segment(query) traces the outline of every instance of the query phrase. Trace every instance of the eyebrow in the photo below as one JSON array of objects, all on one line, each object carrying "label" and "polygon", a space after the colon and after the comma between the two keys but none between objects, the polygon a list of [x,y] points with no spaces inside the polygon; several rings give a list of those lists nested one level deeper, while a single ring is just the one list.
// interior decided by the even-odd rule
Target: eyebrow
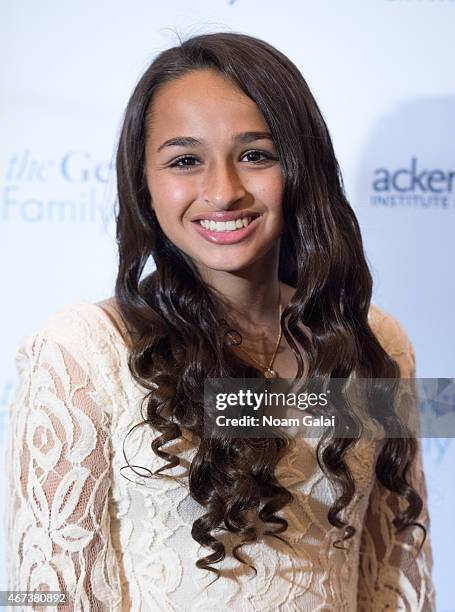
[{"label": "eyebrow", "polygon": [[[185,136],[177,136],[166,141],[158,147],[157,152],[159,152],[164,148],[170,146],[180,146],[195,147],[204,143],[204,139],[197,139],[193,137]],[[272,135],[268,132],[252,131],[249,131],[237,134],[232,137],[232,141],[236,143],[245,144],[258,140],[262,140],[265,139],[273,141]]]}]

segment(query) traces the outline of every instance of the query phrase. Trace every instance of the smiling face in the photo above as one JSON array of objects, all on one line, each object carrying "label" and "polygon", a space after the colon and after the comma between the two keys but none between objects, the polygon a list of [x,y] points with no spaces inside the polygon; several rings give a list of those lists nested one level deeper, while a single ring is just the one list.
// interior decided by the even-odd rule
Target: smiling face
[{"label": "smiling face", "polygon": [[171,241],[191,258],[203,274],[205,269],[233,272],[244,270],[255,264],[264,264],[264,273],[271,273],[271,264],[277,263],[280,237],[283,230],[282,201],[284,182],[282,171],[268,127],[256,104],[225,77],[213,70],[196,70],[164,85],[155,95],[149,111],[146,147],[146,174],[153,207],[162,230]]}]

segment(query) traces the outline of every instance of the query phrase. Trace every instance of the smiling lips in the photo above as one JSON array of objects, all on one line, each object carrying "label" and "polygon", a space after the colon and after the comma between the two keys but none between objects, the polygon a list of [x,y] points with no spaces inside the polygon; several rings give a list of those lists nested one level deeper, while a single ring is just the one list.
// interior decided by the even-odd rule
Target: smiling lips
[{"label": "smiling lips", "polygon": [[247,227],[253,218],[254,217],[243,217],[235,220],[223,221],[219,221],[204,219],[199,220],[200,225],[206,229],[217,232],[232,231],[243,227]]},{"label": "smiling lips", "polygon": [[259,223],[260,216],[248,216],[240,218],[222,221],[211,219],[198,219],[193,222],[198,233],[207,240],[213,243],[220,244],[233,244],[241,241],[251,234]]}]

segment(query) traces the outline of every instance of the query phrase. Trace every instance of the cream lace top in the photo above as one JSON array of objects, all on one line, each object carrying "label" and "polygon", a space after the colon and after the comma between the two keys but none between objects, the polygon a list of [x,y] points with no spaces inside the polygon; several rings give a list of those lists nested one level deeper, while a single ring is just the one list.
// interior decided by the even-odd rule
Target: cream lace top
[{"label": "cream lace top", "polygon": [[[278,465],[277,477],[295,495],[295,501],[280,512],[290,523],[284,535],[299,553],[296,557],[290,548],[269,535],[241,549],[242,557],[249,559],[258,571],[257,575],[228,555],[221,565],[223,576],[207,588],[215,575],[195,567],[195,560],[212,552],[200,547],[191,536],[192,523],[205,510],[188,495],[185,478],[195,446],[190,432],[166,449],[182,457],[181,465],[169,472],[178,478],[146,477],[164,462],[151,451],[151,441],[159,434],[148,427],[137,428],[126,438],[132,426],[140,421],[140,400],[146,392],[132,379],[127,364],[126,330],[117,316],[112,299],[96,304],[77,300],[54,313],[39,329],[24,340],[15,357],[20,383],[10,404],[7,461],[6,519],[8,590],[67,590],[71,601],[58,610],[169,612],[285,611],[338,612],[400,610],[414,612],[435,610],[430,539],[418,557],[414,557],[423,532],[416,527],[397,537],[391,524],[397,500],[375,481],[374,468],[378,442],[362,440],[346,456],[356,483],[357,494],[344,518],[358,530],[343,551],[333,547],[341,532],[327,521],[327,510],[337,496],[317,464],[314,451],[317,440],[301,439]],[[370,311],[370,322],[384,348],[399,361],[403,377],[415,377],[414,348],[397,320],[374,305]],[[426,488],[420,452],[412,479],[424,500],[424,513],[419,520],[429,528]],[[234,541],[229,534],[219,533],[229,553]],[[131,468],[125,468],[124,449]]]}]

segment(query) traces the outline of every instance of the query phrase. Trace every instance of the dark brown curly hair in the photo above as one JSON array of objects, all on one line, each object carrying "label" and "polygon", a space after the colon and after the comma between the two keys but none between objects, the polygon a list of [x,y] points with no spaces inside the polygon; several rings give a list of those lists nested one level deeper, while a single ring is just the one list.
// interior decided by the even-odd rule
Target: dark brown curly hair
[{"label": "dark brown curly hair", "polygon": [[[192,526],[192,538],[212,552],[195,564],[220,575],[213,565],[226,557],[225,545],[211,533],[222,528],[238,535],[241,543],[234,547],[233,556],[245,563],[237,551],[243,543],[257,541],[257,533],[251,517],[251,510],[270,527],[265,533],[281,539],[289,523],[277,513],[294,498],[275,476],[275,468],[290,444],[282,436],[262,440],[207,438],[203,432],[203,392],[205,378],[257,378],[263,374],[234,354],[226,339],[225,321],[220,320],[217,297],[203,281],[192,260],[165,236],[153,211],[146,176],[145,151],[148,109],[159,87],[196,69],[212,69],[228,78],[258,105],[271,131],[285,179],[283,202],[284,228],[280,243],[279,280],[295,288],[295,294],[280,317],[283,334],[296,356],[299,379],[303,372],[303,356],[309,365],[308,377],[348,378],[351,374],[370,379],[390,379],[389,386],[375,386],[372,404],[388,405],[400,375],[399,365],[384,350],[369,325],[368,316],[372,293],[372,278],[365,258],[359,224],[346,196],[328,129],[316,102],[299,70],[285,55],[263,40],[239,33],[223,32],[195,36],[159,54],[141,77],[127,105],[118,145],[116,162],[118,189],[117,240],[120,260],[114,293],[122,316],[133,338],[128,364],[133,377],[149,391],[144,399],[146,415],[142,423],[161,433],[152,443],[153,451],[168,463],[155,473],[179,465],[179,457],[164,450],[166,444],[181,437],[183,427],[195,434],[198,445],[189,470],[189,494],[207,510]],[[386,439],[376,463],[376,477],[384,487],[405,498],[409,506],[393,520],[398,532],[414,524],[426,530],[416,519],[423,508],[422,498],[407,480],[410,468],[417,451],[417,442],[391,408],[375,416],[404,436]],[[357,437],[332,437],[327,444],[317,443],[317,462],[341,493],[327,514],[329,523],[344,530],[341,541],[351,538],[356,530],[341,519],[339,514],[353,499],[356,484],[343,457]],[[337,409],[356,432],[357,424],[343,400]],[[156,270],[140,279],[150,256],[155,262]],[[301,329],[303,323],[311,330],[311,339]]]}]

